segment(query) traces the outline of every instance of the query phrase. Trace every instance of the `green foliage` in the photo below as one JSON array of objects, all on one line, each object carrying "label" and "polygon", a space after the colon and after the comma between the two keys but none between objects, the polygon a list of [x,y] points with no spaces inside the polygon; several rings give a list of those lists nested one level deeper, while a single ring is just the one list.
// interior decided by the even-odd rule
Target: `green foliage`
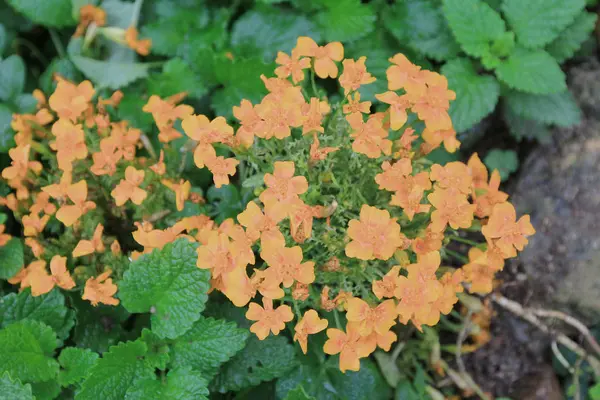
[{"label": "green foliage", "polygon": [[24,265],[23,244],[21,239],[17,238],[13,238],[4,246],[0,247],[0,279],[7,279],[11,278],[19,272],[19,271]]},{"label": "green foliage", "polygon": [[155,250],[150,254],[141,256],[138,260],[132,262],[129,268],[125,273],[119,287],[119,294],[124,306],[129,312],[138,313],[151,312],[152,331],[162,338],[175,338],[189,329],[194,322],[198,320],[206,302],[210,276],[209,271],[199,269],[196,265],[196,246],[186,239],[179,239],[173,243],[169,243],[161,250]]},{"label": "green foliage", "polygon": [[67,347],[62,350],[58,359],[61,369],[58,376],[58,383],[64,387],[71,385],[79,384],[89,376],[92,368],[97,362],[99,357],[97,353],[90,351],[92,350],[73,347]]},{"label": "green foliage", "polygon": [[523,48],[516,48],[514,52],[505,60],[500,63],[496,70],[496,74],[499,79],[511,88],[528,93],[539,94],[548,94],[561,92],[566,90],[566,78],[560,67],[554,58],[544,50],[540,50],[530,51]]},{"label": "green foliage", "polygon": [[325,9],[319,12],[315,17],[317,23],[326,41],[351,41],[359,39],[373,31],[375,24],[376,16],[369,5],[362,4],[360,0],[333,0],[325,2]]},{"label": "green foliage", "polygon": [[509,91],[505,96],[506,102],[513,112],[525,118],[533,120],[545,124],[549,124],[566,127],[578,124],[581,119],[581,112],[572,94],[568,91],[546,95],[539,95],[531,94],[515,91]]},{"label": "green foliage", "polygon": [[24,400],[34,400],[30,383],[23,385],[18,379],[12,379],[8,372],[4,372],[0,377],[0,400],[11,400],[15,399]]},{"label": "green foliage", "polygon": [[503,181],[507,179],[513,172],[517,171],[519,163],[518,156],[514,150],[507,150],[493,149],[486,155],[483,161],[490,171],[498,170]]},{"label": "green foliage", "polygon": [[2,61],[0,58],[0,101],[7,101],[14,100],[18,94],[19,94],[23,91],[25,82],[25,65],[22,59],[16,55],[12,55]]},{"label": "green foliage", "polygon": [[35,23],[53,27],[61,27],[75,24],[72,14],[72,4],[71,0],[6,0],[17,11]]},{"label": "green foliage", "polygon": [[191,400],[208,400],[209,393],[205,377],[199,372],[188,369],[173,369],[167,374],[166,379],[161,381],[155,377],[152,379],[144,379],[136,382],[131,390],[127,392],[127,400],[166,399]]},{"label": "green foliage", "polygon": [[559,62],[564,62],[572,57],[590,35],[595,27],[598,15],[587,12],[581,12],[575,19],[555,40],[548,44],[547,51]]}]

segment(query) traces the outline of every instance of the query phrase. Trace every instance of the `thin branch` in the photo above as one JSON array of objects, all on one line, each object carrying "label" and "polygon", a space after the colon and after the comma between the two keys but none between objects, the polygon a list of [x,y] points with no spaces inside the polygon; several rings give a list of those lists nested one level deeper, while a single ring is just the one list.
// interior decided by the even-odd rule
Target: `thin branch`
[{"label": "thin branch", "polygon": [[574,369],[573,368],[568,361],[560,351],[558,347],[557,342],[553,340],[551,344],[551,348],[554,355],[559,362],[572,374],[574,373]]}]

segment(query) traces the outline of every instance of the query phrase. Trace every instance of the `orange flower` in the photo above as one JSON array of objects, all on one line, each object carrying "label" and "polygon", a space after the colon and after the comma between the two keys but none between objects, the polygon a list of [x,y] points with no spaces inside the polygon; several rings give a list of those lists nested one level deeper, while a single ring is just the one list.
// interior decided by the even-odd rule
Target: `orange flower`
[{"label": "orange flower", "polygon": [[309,286],[301,283],[300,282],[296,282],[292,290],[292,296],[294,300],[305,301],[309,296]]},{"label": "orange flower", "polygon": [[364,300],[354,297],[348,300],[347,305],[347,312],[346,316],[349,322],[355,323],[360,335],[363,336],[368,336],[374,331],[380,334],[384,334],[394,325],[397,314],[394,300],[386,300],[372,309]]},{"label": "orange flower", "polygon": [[241,144],[246,148],[248,148],[252,146],[256,132],[260,124],[263,122],[261,118],[257,113],[255,108],[250,101],[243,99],[241,102],[240,106],[233,106],[233,114],[240,122],[240,126],[237,131],[235,136]]},{"label": "orange flower", "polygon": [[94,307],[101,303],[115,306],[119,304],[119,300],[113,297],[119,288],[112,282],[112,278],[110,278],[112,271],[108,268],[106,271],[94,278],[89,278],[86,282],[82,299],[90,301]]},{"label": "orange flower", "polygon": [[529,215],[524,215],[517,222],[515,209],[512,204],[506,202],[494,206],[492,213],[487,224],[481,229],[488,242],[492,242],[501,250],[505,257],[509,257],[515,250],[522,251],[524,247],[528,242],[527,237],[532,235],[536,232],[531,224]]},{"label": "orange flower", "polygon": [[211,159],[206,160],[206,165],[213,175],[214,184],[217,189],[224,185],[228,185],[230,183],[229,176],[233,176],[236,172],[236,168],[239,163],[238,159],[232,158],[226,158],[222,156],[218,156]]},{"label": "orange flower", "polygon": [[86,201],[88,192],[87,183],[84,179],[74,184],[69,185],[66,191],[67,197],[75,204],[71,205],[63,204],[57,212],[56,217],[57,219],[67,226],[71,226],[83,215],[89,211],[96,208],[96,204],[91,201]]},{"label": "orange flower", "polygon": [[138,33],[137,29],[133,26],[129,26],[125,31],[125,41],[128,47],[134,50],[139,54],[145,56],[149,54],[150,48],[152,44],[151,39],[144,39],[138,40]]},{"label": "orange flower", "polygon": [[469,263],[463,266],[462,270],[465,276],[465,280],[470,283],[469,292],[473,293],[484,294],[490,293],[493,288],[493,281],[496,270],[488,265],[486,253],[475,247],[470,249],[468,254],[469,258]]},{"label": "orange flower", "polygon": [[411,95],[420,96],[425,93],[426,86],[425,84],[426,80],[424,74],[420,67],[410,62],[404,55],[399,53],[388,60],[395,65],[389,67],[386,72],[388,83],[388,89],[394,91],[399,89],[403,89]]},{"label": "orange flower", "polygon": [[322,290],[320,297],[320,302],[321,308],[328,312],[333,310],[334,308],[335,310],[336,305],[334,301],[329,299],[329,295],[330,289],[327,285]]},{"label": "orange flower", "polygon": [[[475,216],[482,218],[490,216],[495,205],[505,203],[509,195],[499,190],[501,180],[500,173],[495,169],[492,173],[489,183],[485,189],[474,190],[472,194],[473,200],[476,206]],[[484,194],[477,193],[482,190]]]},{"label": "orange flower", "polygon": [[65,119],[59,119],[52,127],[52,132],[55,136],[56,140],[50,143],[50,147],[57,152],[58,167],[63,171],[72,170],[72,161],[85,159],[89,153],[85,141],[85,137],[81,124],[76,125]]},{"label": "orange flower", "polygon": [[181,179],[179,183],[177,183],[167,180],[163,179],[161,181],[164,185],[170,189],[175,192],[176,203],[176,207],[178,211],[183,211],[185,201],[189,198],[191,191],[191,182]]},{"label": "orange flower", "polygon": [[469,159],[467,165],[470,174],[472,178],[473,189],[486,189],[488,185],[488,172],[486,167],[480,159],[477,153],[473,153]]},{"label": "orange flower", "polygon": [[406,324],[411,318],[416,327],[421,330],[421,325],[418,321],[423,319],[423,317],[429,314],[431,304],[438,298],[442,289],[441,285],[434,275],[429,275],[426,280],[421,277],[410,276],[410,273],[408,277],[400,276],[398,280],[398,287],[396,291],[396,296],[400,301],[396,309],[400,318],[400,322]]},{"label": "orange flower", "polygon": [[30,209],[31,214],[38,214],[42,212],[49,215],[53,215],[56,211],[56,206],[49,201],[50,197],[48,193],[44,192],[40,192],[35,196],[35,200]]},{"label": "orange flower", "polygon": [[431,168],[430,180],[437,181],[438,186],[445,189],[457,190],[466,195],[470,194],[472,185],[472,178],[468,168],[463,162],[450,162],[444,165],[434,164]]},{"label": "orange flower", "polygon": [[290,161],[282,162],[278,161],[274,163],[274,174],[266,173],[264,177],[264,181],[267,189],[260,194],[259,198],[266,207],[275,207],[274,213],[280,214],[288,208],[285,207],[300,198],[298,196],[308,190],[308,182],[304,176],[294,176],[295,168],[294,162]]},{"label": "orange flower", "polygon": [[48,215],[44,215],[41,219],[37,213],[27,215],[22,216],[22,222],[24,229],[24,236],[34,236],[32,237],[38,236],[42,232],[50,218]]},{"label": "orange flower", "polygon": [[278,224],[286,215],[281,213],[276,213],[277,209],[273,209],[272,207],[266,207],[264,213],[255,202],[252,201],[247,204],[245,211],[237,215],[237,219],[241,225],[245,227],[247,236],[253,241],[256,241],[262,235],[266,235],[266,237],[277,235],[281,235]]},{"label": "orange flower", "polygon": [[348,323],[346,329],[346,333],[338,329],[332,328],[326,330],[328,339],[325,343],[323,349],[326,354],[334,355],[340,353],[339,366],[341,371],[344,372],[347,370],[356,371],[360,370],[360,358],[366,357],[372,353],[376,347],[376,337],[372,335],[364,337],[359,334],[358,329],[355,325]]},{"label": "orange flower", "polygon": [[27,172],[30,170],[37,174],[39,174],[43,168],[41,163],[36,161],[29,161],[30,151],[30,145],[26,145],[22,146],[18,146],[9,150],[9,155],[12,161],[10,166],[5,168],[2,172],[2,177],[10,182],[11,187],[18,188],[23,180],[27,178]]},{"label": "orange flower", "polygon": [[313,164],[319,161],[322,161],[326,159],[327,155],[336,151],[339,150],[339,147],[320,147],[320,142],[316,134],[315,134],[313,138],[313,142],[310,147],[309,155],[310,157],[309,164],[311,163]]},{"label": "orange flower", "polygon": [[125,173],[125,179],[122,179],[111,193],[111,195],[115,200],[115,204],[120,207],[130,199],[134,204],[139,205],[147,198],[147,192],[139,187],[143,182],[145,174],[144,170],[137,170],[131,166],[127,166]]},{"label": "orange flower", "polygon": [[280,78],[286,78],[291,76],[294,84],[296,84],[304,80],[304,74],[303,69],[311,68],[310,58],[300,57],[297,50],[293,50],[290,56],[283,52],[278,52],[275,62],[280,66],[275,69],[275,74]]},{"label": "orange flower", "polygon": [[34,257],[39,258],[41,257],[45,250],[44,248],[38,241],[31,237],[27,237],[24,242],[31,250],[34,256]]},{"label": "orange flower", "polygon": [[348,104],[343,105],[343,114],[370,114],[370,108],[372,103],[370,101],[360,102],[360,93],[355,91],[354,95],[350,94],[347,96]]},{"label": "orange flower", "polygon": [[390,298],[394,297],[397,286],[397,281],[399,277],[400,270],[400,266],[393,266],[385,275],[381,280],[374,280],[372,284],[372,289],[374,293],[378,299],[386,298]]},{"label": "orange flower", "polygon": [[358,90],[363,85],[373,83],[377,79],[367,72],[365,63],[367,58],[363,56],[356,61],[351,59],[345,59],[343,62],[343,73],[340,75],[339,82],[343,89],[346,96],[350,92]]},{"label": "orange flower", "polygon": [[328,325],[328,321],[325,319],[320,319],[318,313],[314,310],[310,310],[306,311],[302,317],[298,322],[295,327],[294,341],[298,341],[303,352],[305,355],[307,352],[307,347],[308,335],[318,333],[326,329]]},{"label": "orange flower", "polygon": [[431,229],[431,226],[428,226],[423,235],[414,239],[412,245],[413,251],[417,254],[423,254],[427,253],[441,249],[444,236],[443,232],[438,232]]},{"label": "orange flower", "polygon": [[402,190],[405,183],[403,178],[410,175],[412,172],[412,164],[410,158],[403,158],[392,164],[388,161],[384,161],[381,166],[383,172],[375,176],[375,181],[379,186],[380,189],[384,189],[390,191],[395,191]]},{"label": "orange flower", "polygon": [[46,262],[42,260],[37,260],[30,263],[24,271],[25,271],[21,281],[20,280],[21,288],[31,287],[31,292],[34,297],[42,295],[51,291],[54,287],[55,283],[51,276],[46,269]]},{"label": "orange flower", "polygon": [[263,298],[263,307],[253,302],[249,304],[249,308],[246,314],[246,319],[253,321],[257,321],[250,327],[250,331],[256,334],[259,340],[264,340],[269,334],[271,332],[276,335],[285,328],[285,324],[293,319],[293,314],[290,307],[286,305],[282,305],[273,310],[273,301],[267,298]]},{"label": "orange flower", "polygon": [[433,193],[429,194],[427,197],[432,206],[437,209],[431,214],[431,229],[438,232],[443,231],[448,223],[453,229],[468,228],[472,225],[474,211],[476,206],[469,203],[465,195],[463,195],[452,189],[444,189],[436,188]]},{"label": "orange flower", "polygon": [[50,268],[53,280],[56,285],[66,290],[69,290],[76,286],[75,282],[70,275],[66,267],[67,258],[61,256],[55,255],[51,260],[50,264]]},{"label": "orange flower", "polygon": [[429,71],[424,71],[427,84],[426,93],[416,98],[413,104],[412,109],[426,125],[426,127],[433,131],[440,131],[452,129],[452,122],[448,113],[449,105],[449,101],[456,98],[455,92],[448,89],[447,79],[443,76],[437,73]]},{"label": "orange flower", "polygon": [[324,129],[321,125],[323,113],[323,110],[321,110],[321,104],[318,98],[312,97],[309,104],[305,105],[303,115],[303,123],[302,121],[303,128],[302,135],[313,132],[318,132],[323,133]]},{"label": "orange flower", "polygon": [[66,199],[68,195],[68,191],[70,186],[71,186],[72,176],[70,171],[64,171],[59,182],[59,183],[46,186],[41,188],[43,192],[49,194],[53,198],[61,201]]},{"label": "orange flower", "polygon": [[112,176],[116,172],[117,164],[124,154],[119,150],[115,141],[111,138],[105,138],[100,141],[100,151],[92,154],[93,164],[90,169],[92,173],[99,176],[104,175]]},{"label": "orange flower", "polygon": [[159,130],[162,131],[166,129],[171,128],[174,122],[179,119],[183,119],[193,114],[193,107],[186,105],[181,105],[175,106],[175,103],[170,102],[169,99],[165,100],[161,99],[159,96],[151,95],[147,104],[144,105],[142,109],[144,112],[151,113]]},{"label": "orange flower", "polygon": [[5,206],[11,210],[11,211],[15,212],[17,211],[19,207],[19,203],[14,193],[10,193],[4,198],[5,197],[0,197],[0,205]]},{"label": "orange flower", "polygon": [[290,247],[292,248],[284,247],[284,243],[277,240],[269,240],[261,243],[262,247],[261,258],[270,266],[265,272],[271,280],[277,283],[283,283],[284,288],[290,288],[295,281],[305,284],[309,284],[315,281],[314,266],[314,262],[310,261],[302,263],[303,257],[302,249],[298,246]]},{"label": "orange flower", "polygon": [[384,93],[374,95],[378,100],[382,102],[390,105],[389,109],[390,121],[391,128],[394,130],[398,130],[406,123],[408,116],[406,111],[410,106],[410,102],[406,95],[398,96],[394,91],[389,91]]},{"label": "orange flower", "polygon": [[94,232],[93,236],[91,240],[80,240],[73,251],[73,257],[79,257],[91,254],[95,252],[100,253],[104,252],[105,248],[104,244],[102,240],[102,235],[104,228],[103,224],[98,224]]},{"label": "orange flower", "polygon": [[391,154],[392,142],[387,139],[388,133],[383,127],[381,119],[372,114],[366,123],[363,120],[361,115],[354,113],[346,117],[352,129],[351,137],[354,138],[352,148],[355,152],[363,154],[370,158],[376,158],[383,154],[387,155]]},{"label": "orange flower", "polygon": [[218,117],[210,121],[205,115],[189,115],[184,118],[182,122],[182,127],[187,136],[201,144],[223,143],[227,144],[231,143],[233,135],[233,128],[227,124],[226,118]]},{"label": "orange flower", "polygon": [[0,246],[4,246],[11,240],[12,236],[9,234],[4,233],[6,228],[4,224],[0,224]]},{"label": "orange flower", "polygon": [[303,121],[303,116],[302,111],[306,103],[299,87],[290,87],[283,90],[281,94],[275,93],[271,93],[265,97],[261,103],[255,106],[256,112],[262,121],[254,132],[256,136],[266,139],[274,137],[278,139],[283,139],[291,135],[291,127],[298,127],[302,125]]},{"label": "orange flower", "polygon": [[221,276],[223,285],[220,291],[237,307],[243,307],[255,296],[257,288],[252,279],[249,278],[245,268],[238,268],[222,275]]},{"label": "orange flower", "polygon": [[209,237],[207,244],[199,247],[197,251],[198,256],[197,261],[198,268],[211,270],[211,276],[216,279],[223,274],[229,273],[236,269],[245,268],[249,262],[248,258],[243,256],[242,252],[243,250],[242,246],[238,243],[230,241],[228,235],[224,233],[213,232]]},{"label": "orange flower", "polygon": [[157,163],[149,167],[153,172],[160,176],[164,175],[166,172],[166,166],[164,162],[164,150],[161,149],[159,159]]},{"label": "orange flower", "polygon": [[344,56],[344,50],[343,45],[339,42],[333,42],[323,46],[319,46],[314,40],[309,37],[298,37],[297,44],[295,50],[297,50],[298,56],[306,56],[314,58],[314,69],[317,76],[323,79],[329,77],[336,78],[338,74],[338,68],[335,61],[341,61]]},{"label": "orange flower", "polygon": [[439,282],[440,286],[439,295],[435,301],[431,303],[427,311],[416,315],[413,319],[413,323],[418,326],[423,325],[434,326],[440,321],[440,314],[448,315],[452,310],[454,305],[459,300],[455,293],[463,292],[463,288],[461,284],[463,280],[463,271],[458,270],[453,273],[449,272],[443,275]]},{"label": "orange flower", "polygon": [[296,200],[292,201],[289,207],[288,215],[290,219],[290,232],[292,237],[297,243],[302,243],[312,235],[313,219],[315,217],[321,217],[322,207],[319,206],[315,207],[306,204],[299,199]]},{"label": "orange flower", "polygon": [[423,131],[422,137],[425,142],[430,145],[432,150],[438,147],[443,143],[445,148],[448,152],[453,153],[460,147],[460,141],[457,140],[455,130],[452,128],[443,130],[439,130],[435,131],[430,129],[426,127]]},{"label": "orange flower", "polygon": [[78,37],[82,36],[85,31],[90,24],[93,23],[97,26],[104,26],[106,23],[106,14],[104,10],[91,4],[86,4],[79,9],[79,23],[73,36],[74,37]]},{"label": "orange flower", "polygon": [[52,110],[55,111],[59,118],[69,120],[74,124],[84,111],[88,109],[90,101],[94,95],[95,91],[90,81],[84,81],[77,86],[71,82],[61,78],[58,81],[57,86],[54,92],[49,98],[49,105]]},{"label": "orange flower", "polygon": [[347,257],[357,258],[364,260],[380,259],[385,260],[389,259],[397,249],[404,246],[407,238],[400,232],[400,227],[395,219],[390,218],[389,212],[385,210],[381,210],[367,205],[363,205],[360,212],[360,220],[350,220],[348,228],[348,235],[351,240],[346,246],[345,250]]},{"label": "orange flower", "polygon": [[151,251],[151,249],[157,248],[161,248],[168,243],[173,242],[181,232],[174,228],[168,228],[164,230],[154,229],[151,223],[147,222],[142,223],[136,222],[134,223],[138,229],[132,233],[134,240],[145,248],[145,250]]}]

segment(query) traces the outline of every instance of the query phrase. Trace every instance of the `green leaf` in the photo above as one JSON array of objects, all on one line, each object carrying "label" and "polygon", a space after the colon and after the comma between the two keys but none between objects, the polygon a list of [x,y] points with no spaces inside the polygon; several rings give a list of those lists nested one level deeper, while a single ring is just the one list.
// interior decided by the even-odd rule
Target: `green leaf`
[{"label": "green leaf", "polygon": [[246,329],[239,329],[234,322],[201,317],[185,334],[181,336],[171,345],[171,366],[180,368],[188,365],[195,370],[200,371],[207,379],[211,379],[217,372],[220,365],[226,362],[244,347],[249,334]]},{"label": "green leaf", "polygon": [[346,58],[352,58],[357,59],[362,56],[367,56],[366,63],[367,71],[375,77],[376,81],[367,85],[363,85],[358,89],[361,96],[361,101],[365,101],[378,102],[374,95],[387,91],[387,82],[386,71],[390,64],[388,60],[393,54],[394,48],[388,45],[382,38],[380,32],[376,31],[371,34],[355,42],[351,43],[345,47]]},{"label": "green leaf", "polygon": [[316,398],[307,394],[301,384],[294,389],[289,391],[286,396],[284,400],[316,400]]},{"label": "green leaf", "polygon": [[148,93],[157,95],[161,97],[167,97],[180,92],[187,92],[191,98],[200,98],[208,91],[200,77],[196,75],[188,63],[180,58],[174,58],[164,63],[162,74],[152,74],[148,80]]},{"label": "green leaf", "polygon": [[144,328],[141,335],[141,340],[147,345],[148,351],[145,359],[154,367],[164,371],[165,370],[170,359],[169,351],[170,351],[169,347],[165,340],[162,339],[157,335],[148,329]]},{"label": "green leaf", "polygon": [[22,381],[33,382],[47,381],[55,378],[58,372],[59,365],[52,356],[57,346],[57,337],[50,327],[41,322],[30,320],[23,320],[10,325],[0,331],[0,373],[7,372],[13,377]]},{"label": "green leaf", "polygon": [[385,26],[400,43],[407,42],[412,49],[424,55],[437,61],[447,60],[455,57],[460,52],[460,47],[451,32],[447,22],[442,13],[440,8],[435,6],[433,2],[426,0],[410,0],[399,2],[390,7],[381,14]]},{"label": "green leaf", "polygon": [[588,394],[590,396],[591,400],[600,400],[600,383],[597,383],[589,389]]},{"label": "green leaf", "polygon": [[511,134],[513,136],[520,142],[523,138],[535,139],[542,143],[548,143],[551,141],[552,133],[547,125],[534,120],[525,118],[514,112],[511,108],[507,106],[505,101],[503,108],[503,116]]},{"label": "green leaf", "polygon": [[0,58],[4,52],[6,45],[8,41],[8,37],[6,29],[3,24],[0,23]]},{"label": "green leaf", "polygon": [[293,346],[289,344],[287,338],[280,336],[270,336],[261,341],[253,335],[248,340],[246,346],[234,357],[230,361],[223,365],[213,383],[216,390],[222,393],[232,390],[238,390],[248,387],[255,386],[262,382],[267,381],[284,376],[293,368],[297,365],[295,357],[295,350]]},{"label": "green leaf", "polygon": [[59,363],[62,368],[59,373],[58,380],[61,386],[66,387],[70,385],[80,384],[84,380],[90,375],[92,367],[94,367],[99,358],[98,354],[88,349],[85,349],[73,347],[67,347],[62,350],[58,359]]},{"label": "green leaf", "polygon": [[214,219],[218,224],[228,218],[235,218],[239,213],[243,212],[245,205],[239,192],[239,191],[235,185],[230,184],[219,188],[212,186],[207,190],[207,199],[210,203],[214,203],[215,211]]},{"label": "green leaf", "polygon": [[26,93],[22,93],[17,96],[13,101],[17,111],[22,114],[29,113],[35,113],[38,102],[32,94]]},{"label": "green leaf", "polygon": [[311,36],[315,41],[320,42],[320,35],[315,26],[309,19],[296,12],[288,12],[283,10],[270,8],[262,8],[255,10],[251,10],[242,15],[233,25],[231,36],[231,43],[235,50],[236,55],[240,53],[247,56],[252,56],[258,53],[263,55],[265,61],[269,62],[274,59],[278,51],[290,52],[295,45],[299,36]]},{"label": "green leaf", "polygon": [[[12,117],[13,111],[5,104],[0,103],[0,152],[5,153],[11,148],[15,146],[14,137],[14,133],[11,127]],[[3,264],[0,268],[0,277],[2,277],[2,270],[4,270]]]},{"label": "green leaf", "polygon": [[497,77],[511,88],[534,94],[548,94],[560,92],[566,90],[566,77],[555,59],[543,50],[530,51],[517,47],[512,55],[506,60],[501,62],[496,71]]},{"label": "green leaf", "polygon": [[487,54],[490,50],[491,44],[505,33],[505,24],[500,14],[495,11],[487,4],[479,0],[443,0],[443,12],[456,39],[466,53],[474,57],[481,57]]},{"label": "green leaf", "polygon": [[0,279],[10,279],[18,273],[24,265],[23,245],[21,239],[17,238],[12,238],[8,243],[0,248]]},{"label": "green leaf", "polygon": [[526,1],[518,0],[504,0],[502,8],[505,17],[513,30],[516,34],[518,42],[522,45],[529,48],[534,48],[543,47],[559,36],[560,32],[569,25],[582,10],[585,6],[585,0],[530,0]]},{"label": "green leaf", "polygon": [[547,95],[537,95],[514,91],[510,91],[506,93],[505,98],[506,104],[516,113],[525,118],[535,120],[542,123],[567,127],[578,124],[581,120],[581,111],[572,94],[568,90],[563,92]]},{"label": "green leaf", "polygon": [[71,329],[74,325],[74,312],[66,306],[64,297],[60,289],[56,288],[48,293],[40,296],[33,297],[29,288],[17,293],[11,293],[5,296],[0,299],[0,327],[3,328],[9,325],[22,320],[34,320],[42,322],[50,327],[56,332],[59,339],[64,340],[68,337]]},{"label": "green leaf", "polygon": [[12,55],[0,61],[0,101],[8,101],[14,98],[18,95],[23,92],[25,81],[25,65],[22,59],[16,55]]},{"label": "green leaf", "polygon": [[199,372],[188,369],[174,369],[169,371],[165,383],[155,379],[147,379],[138,381],[127,395],[127,400],[167,399],[188,400],[208,400],[209,391],[207,387],[208,383],[203,375]]},{"label": "green leaf", "polygon": [[51,27],[61,27],[74,25],[75,21],[72,17],[72,9],[71,0],[6,0],[16,11],[22,14],[35,23]]},{"label": "green leaf", "polygon": [[50,380],[50,381],[31,383],[33,394],[36,400],[52,400],[58,397],[61,391],[61,387],[59,383],[55,380]]},{"label": "green leaf", "polygon": [[77,347],[89,348],[93,351],[100,353],[108,351],[109,347],[118,343],[123,337],[125,332],[121,324],[131,315],[120,305],[116,307],[99,304],[96,308],[87,301],[81,299],[81,295],[78,293],[70,296],[71,303],[75,308],[77,312],[77,320],[72,339]]},{"label": "green leaf", "polygon": [[108,352],[103,355],[92,368],[87,379],[83,382],[81,391],[78,392],[75,397],[76,400],[122,400],[127,398],[128,394],[133,391],[136,383],[142,380],[151,379],[155,378],[154,369],[144,358],[147,352],[147,346],[141,341],[121,343],[116,346],[112,346]]},{"label": "green leaf", "polygon": [[186,239],[180,239],[164,246],[162,250],[156,249],[152,253],[144,255],[132,262],[119,284],[119,297],[122,301],[123,306],[131,313],[140,313],[151,312],[151,319],[152,331],[162,338],[175,338],[186,331],[198,320],[207,300],[207,292],[209,288],[210,271],[201,269],[196,266],[197,255],[196,246]]},{"label": "green leaf", "polygon": [[499,171],[502,181],[508,179],[509,175],[517,171],[519,164],[517,153],[513,150],[508,150],[492,149],[485,157],[483,161],[490,171],[496,169]]},{"label": "green leaf", "polygon": [[107,88],[115,90],[123,87],[137,80],[148,76],[148,71],[152,64],[146,63],[126,62],[115,60],[105,60],[107,61],[98,60],[81,55],[81,48],[82,38],[72,39],[68,47],[68,53],[71,60],[76,67],[89,79],[97,86],[96,89]]},{"label": "green leaf", "polygon": [[598,15],[587,12],[581,12],[575,19],[572,24],[567,27],[558,37],[547,46],[547,50],[559,63],[563,63],[574,55],[579,50],[582,45],[590,36],[595,27]]},{"label": "green leaf", "polygon": [[394,400],[420,400],[421,398],[408,380],[404,379],[398,383],[398,385],[396,388]]},{"label": "green leaf", "polygon": [[442,67],[441,72],[448,80],[449,88],[456,92],[456,99],[451,104],[449,112],[453,122],[454,127],[457,132],[462,132],[470,128],[494,111],[499,98],[500,86],[494,77],[489,75],[479,75],[470,60],[465,58],[458,58],[447,63]]},{"label": "green leaf", "polygon": [[373,31],[375,27],[376,16],[369,5],[362,4],[360,0],[337,0],[327,3],[327,9],[317,14],[315,19],[326,41],[330,42],[335,41],[350,41],[359,39]]},{"label": "green leaf", "polygon": [[48,95],[54,91],[56,84],[53,77],[56,73],[63,77],[72,81],[81,81],[81,75],[73,63],[67,58],[55,58],[41,75],[39,81],[40,88]]},{"label": "green leaf", "polygon": [[32,389],[30,384],[23,384],[17,379],[12,379],[8,372],[4,372],[0,377],[0,400],[34,400],[32,393]]}]

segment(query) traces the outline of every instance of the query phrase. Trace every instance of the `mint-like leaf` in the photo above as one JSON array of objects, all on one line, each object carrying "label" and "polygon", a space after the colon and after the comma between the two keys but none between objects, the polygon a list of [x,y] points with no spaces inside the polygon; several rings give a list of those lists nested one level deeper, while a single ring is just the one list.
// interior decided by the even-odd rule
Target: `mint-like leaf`
[{"label": "mint-like leaf", "polygon": [[62,350],[58,359],[61,369],[58,376],[58,381],[62,387],[81,383],[90,373],[92,368],[96,363],[98,361],[99,355],[91,350],[73,347],[67,347]]},{"label": "mint-like leaf", "polygon": [[503,61],[497,66],[496,71],[497,77],[511,88],[534,94],[548,94],[561,92],[566,90],[566,77],[555,59],[543,50],[530,51],[522,48],[517,47],[507,60]]},{"label": "mint-like leaf", "polygon": [[146,379],[138,381],[127,395],[127,400],[167,399],[188,400],[208,400],[209,392],[207,387],[208,383],[203,375],[199,372],[187,368],[185,369],[174,369],[168,372],[165,382],[155,379]]}]

